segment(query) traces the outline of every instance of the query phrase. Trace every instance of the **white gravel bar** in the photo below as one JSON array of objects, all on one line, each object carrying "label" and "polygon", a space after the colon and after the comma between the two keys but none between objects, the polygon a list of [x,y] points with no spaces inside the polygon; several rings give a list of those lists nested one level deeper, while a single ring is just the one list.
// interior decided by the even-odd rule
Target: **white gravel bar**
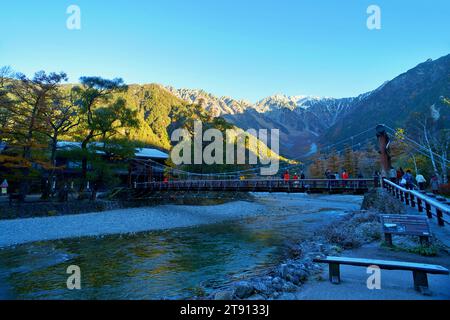
[{"label": "white gravel bar", "polygon": [[161,230],[222,222],[228,220],[233,220],[260,215],[301,214],[309,214],[325,210],[337,214],[341,214],[346,211],[359,209],[362,201],[362,196],[340,195],[322,195],[318,196],[302,194],[262,193],[254,193],[255,201],[237,201],[218,205],[204,206],[164,205],[152,207],[121,209],[95,213],[50,217],[7,220],[0,221],[0,248],[38,241],[53,240],[82,237],[143,232],[157,230]]},{"label": "white gravel bar", "polygon": [[115,234],[132,233],[155,230],[160,230],[213,223],[261,214],[264,212],[264,206],[260,204],[242,201],[238,201],[219,205],[207,206],[161,205],[163,206],[124,209],[93,213],[52,217],[20,219],[0,221],[0,247],[4,247],[38,241]]}]

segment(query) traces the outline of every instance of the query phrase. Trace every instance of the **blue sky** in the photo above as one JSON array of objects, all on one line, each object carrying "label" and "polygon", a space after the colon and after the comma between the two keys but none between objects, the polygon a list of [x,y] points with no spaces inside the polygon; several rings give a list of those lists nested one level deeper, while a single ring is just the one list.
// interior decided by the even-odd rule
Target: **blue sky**
[{"label": "blue sky", "polygon": [[[122,77],[128,83],[160,83],[177,87],[200,88],[220,96],[224,95],[255,101],[276,93],[341,97],[356,95],[371,90],[429,58],[436,58],[450,53],[450,1],[446,0],[344,0],[157,0],[70,0],[10,1],[0,0],[0,65],[8,65],[29,75],[38,70],[55,71],[65,70],[73,83],[82,75],[100,75],[106,77]],[[67,30],[66,25],[66,9],[73,3],[81,8],[82,30]],[[382,24],[381,30],[368,30],[366,26],[367,7],[372,4],[380,5]]]}]

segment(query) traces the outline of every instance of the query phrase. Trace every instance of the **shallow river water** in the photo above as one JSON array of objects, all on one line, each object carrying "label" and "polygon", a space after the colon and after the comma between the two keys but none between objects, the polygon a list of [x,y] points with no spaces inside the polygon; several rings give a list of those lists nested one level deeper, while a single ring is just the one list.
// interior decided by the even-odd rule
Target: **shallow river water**
[{"label": "shallow river water", "polygon": [[[307,226],[338,215],[342,212],[325,209],[318,212],[308,213],[267,215],[203,226],[148,232],[131,235],[115,235],[98,238],[86,238],[39,242],[0,250],[0,299],[175,299],[206,295],[216,288],[223,286],[232,281],[251,275],[258,274],[279,263],[285,256],[285,243],[307,237],[311,230]],[[78,265],[81,269],[81,290],[69,291],[66,286],[68,275],[65,270],[71,265]]]}]

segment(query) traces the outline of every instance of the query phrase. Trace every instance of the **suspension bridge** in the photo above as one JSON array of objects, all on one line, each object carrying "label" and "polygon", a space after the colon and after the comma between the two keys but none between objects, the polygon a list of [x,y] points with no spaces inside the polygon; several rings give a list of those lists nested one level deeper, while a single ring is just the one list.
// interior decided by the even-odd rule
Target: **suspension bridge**
[{"label": "suspension bridge", "polygon": [[343,193],[362,194],[366,192],[377,185],[377,179],[355,179],[339,180],[317,179],[283,180],[284,179],[251,179],[247,180],[187,180],[158,182],[138,183],[134,184],[134,193],[141,196],[146,193],[150,193],[156,191],[182,191],[191,192],[208,191],[219,192],[223,191],[240,192],[276,192],[299,193]]},{"label": "suspension bridge", "polygon": [[[219,173],[192,173],[158,163],[154,163],[172,177],[178,177],[167,181],[141,182],[134,182],[130,191],[130,196],[134,198],[144,198],[158,191],[202,192],[268,192],[309,193],[356,194],[363,194],[372,188],[382,186],[382,180],[380,176],[375,176],[368,179],[350,179],[342,180],[320,179],[277,179],[258,176],[255,172],[261,168],[257,167],[239,171]],[[387,133],[395,135],[397,130],[385,125],[379,125],[375,127],[370,128],[341,141],[322,147],[327,150],[334,148],[340,145],[344,146],[349,141],[361,147],[365,143],[375,139],[379,146],[382,169],[382,177],[387,177],[386,173],[391,167],[391,160],[389,151],[390,140]],[[402,141],[421,154],[430,157],[430,150],[411,139],[405,135]],[[292,168],[298,168],[298,164],[285,164],[280,167],[280,171],[288,170]],[[241,175],[251,175],[251,178],[240,179]],[[446,159],[441,159],[448,167],[450,162]],[[438,159],[442,156],[436,154],[431,154]],[[375,138],[374,129],[377,133]],[[297,158],[291,160],[301,160]]]}]

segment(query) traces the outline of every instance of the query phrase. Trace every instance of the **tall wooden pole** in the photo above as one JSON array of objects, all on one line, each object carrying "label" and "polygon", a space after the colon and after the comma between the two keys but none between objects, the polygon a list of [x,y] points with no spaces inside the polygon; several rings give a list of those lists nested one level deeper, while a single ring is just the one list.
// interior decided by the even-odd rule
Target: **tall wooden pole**
[{"label": "tall wooden pole", "polygon": [[384,177],[389,177],[389,171],[392,167],[390,151],[389,147],[390,145],[390,140],[385,127],[385,126],[381,124],[376,127],[376,134],[379,146],[380,159],[381,167],[381,176]]}]

